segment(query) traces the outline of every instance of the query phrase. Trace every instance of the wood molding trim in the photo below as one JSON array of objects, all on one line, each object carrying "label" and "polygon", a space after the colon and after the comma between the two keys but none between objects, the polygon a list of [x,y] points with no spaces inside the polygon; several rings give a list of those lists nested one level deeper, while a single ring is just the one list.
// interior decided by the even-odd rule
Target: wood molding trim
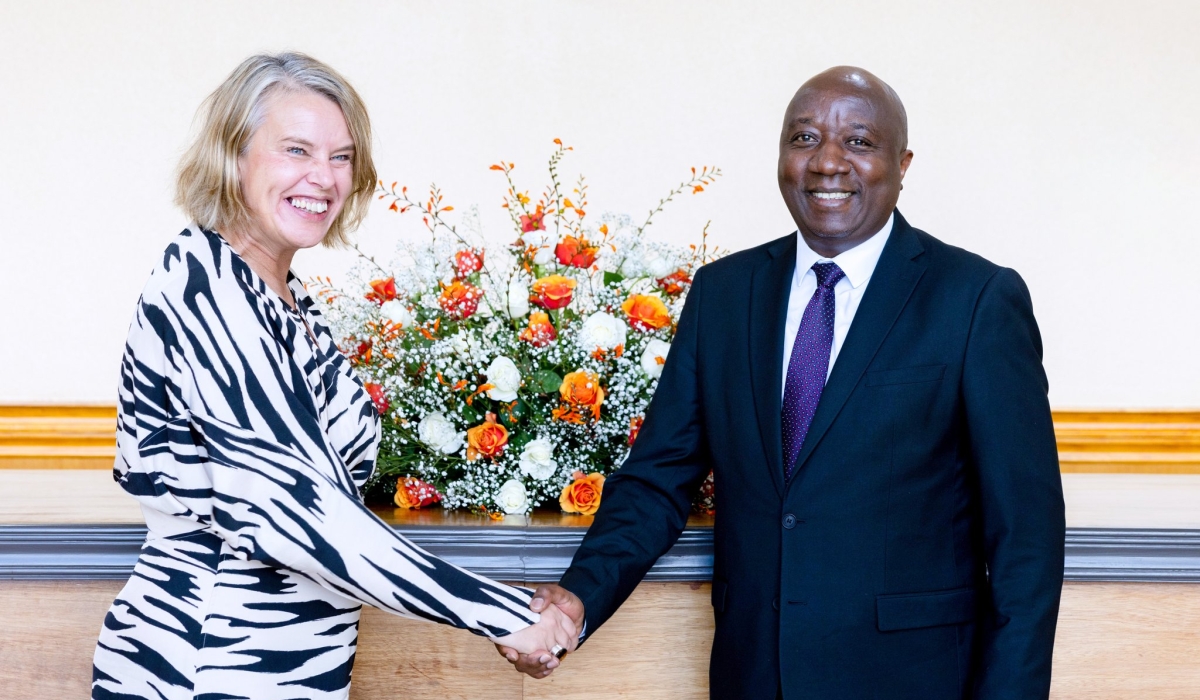
[{"label": "wood molding trim", "polygon": [[115,455],[116,406],[108,405],[0,405],[0,468],[50,468],[69,469],[90,468],[111,469]]},{"label": "wood molding trim", "polygon": [[1095,411],[1061,410],[1053,414],[1062,472],[1087,473],[1200,473],[1200,411],[1187,410],[1133,411]]},{"label": "wood molding trim", "polygon": [[[1200,474],[1200,410],[1060,410],[1053,413],[1062,471],[1076,473]],[[0,468],[111,469],[115,454],[114,437],[116,410],[114,406],[92,405],[0,405]]]}]

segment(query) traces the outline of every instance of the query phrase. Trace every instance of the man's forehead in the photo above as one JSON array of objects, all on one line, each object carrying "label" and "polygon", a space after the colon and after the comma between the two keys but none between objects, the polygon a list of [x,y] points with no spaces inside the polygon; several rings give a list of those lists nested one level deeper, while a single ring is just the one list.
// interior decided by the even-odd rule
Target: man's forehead
[{"label": "man's forehead", "polygon": [[842,91],[815,91],[801,90],[795,97],[789,106],[786,116],[785,123],[789,125],[814,124],[827,121],[830,117],[848,119],[850,128],[872,129],[879,118],[883,105],[860,92]]}]

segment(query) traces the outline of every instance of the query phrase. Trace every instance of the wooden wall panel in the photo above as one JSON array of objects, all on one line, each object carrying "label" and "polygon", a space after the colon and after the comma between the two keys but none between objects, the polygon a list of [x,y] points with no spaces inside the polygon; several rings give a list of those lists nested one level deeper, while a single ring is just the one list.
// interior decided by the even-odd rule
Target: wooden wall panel
[{"label": "wooden wall panel", "polygon": [[1051,700],[1193,700],[1200,697],[1200,584],[1136,584],[1078,583],[1065,586],[1056,640]]},{"label": "wooden wall panel", "polygon": [[91,661],[96,641],[106,612],[123,585],[124,581],[60,581],[46,582],[0,581],[0,696],[8,700],[82,699],[90,697]]},{"label": "wooden wall panel", "polygon": [[[706,697],[707,667],[713,627],[708,584],[643,584],[612,620],[548,679],[537,681],[517,675],[486,640],[463,632],[422,622],[403,620],[372,609],[364,611],[352,696],[356,700],[402,697],[414,700],[479,699],[499,700],[565,698],[569,700],[626,697],[654,700],[701,700]],[[1185,584],[1068,584],[1065,589],[1057,636],[1052,700],[1179,700],[1200,697],[1200,586]],[[10,700],[88,697],[92,651],[104,614],[123,582],[36,582],[0,581],[0,697]]]},{"label": "wooden wall panel", "polygon": [[[1054,417],[1062,471],[1093,473],[1200,473],[1200,411],[1163,410],[1159,411],[1055,411]],[[0,405],[0,468],[111,469],[114,453],[115,408],[111,406],[30,406]]]}]

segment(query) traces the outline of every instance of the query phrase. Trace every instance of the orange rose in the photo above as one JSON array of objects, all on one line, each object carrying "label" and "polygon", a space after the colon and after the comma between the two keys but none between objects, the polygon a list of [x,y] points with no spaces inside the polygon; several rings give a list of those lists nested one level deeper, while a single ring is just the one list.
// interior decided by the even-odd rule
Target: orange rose
[{"label": "orange rose", "polygon": [[477,309],[479,301],[483,296],[479,288],[455,279],[450,285],[444,287],[439,299],[439,305],[448,315],[459,320],[464,320],[470,317]]},{"label": "orange rose", "polygon": [[467,457],[469,461],[474,461],[481,455],[492,459],[501,453],[508,442],[508,431],[503,425],[496,423],[496,414],[489,412],[484,423],[467,430],[468,446]]},{"label": "orange rose", "polygon": [[622,304],[621,308],[628,316],[630,320],[630,325],[637,329],[644,331],[659,329],[670,325],[671,318],[665,304],[657,296],[633,294]]},{"label": "orange rose", "polygon": [[659,286],[666,294],[674,296],[683,293],[692,282],[692,280],[684,270],[679,270],[666,277],[655,280]]},{"label": "orange rose", "polygon": [[558,261],[561,265],[587,269],[594,263],[599,248],[590,246],[586,238],[567,235],[555,248],[555,254]]},{"label": "orange rose", "polygon": [[541,311],[535,311],[530,314],[528,327],[519,333],[519,339],[528,342],[535,347],[543,347],[556,339],[557,333],[547,314]]},{"label": "orange rose", "polygon": [[413,477],[402,477],[397,480],[396,493],[393,501],[397,507],[407,509],[417,509],[440,502],[442,497],[432,485]]},{"label": "orange rose", "polygon": [[478,252],[471,249],[456,252],[454,258],[454,262],[456,277],[461,279],[481,270],[483,266],[484,253],[482,251]]},{"label": "orange rose", "polygon": [[394,300],[397,296],[397,292],[394,278],[390,277],[386,279],[374,280],[369,283],[372,291],[365,294],[365,298],[376,302],[381,305],[388,301]]},{"label": "orange rose", "polygon": [[551,275],[535,281],[531,288],[534,302],[545,308],[552,310],[566,307],[571,302],[576,282],[560,275]]},{"label": "orange rose", "polygon": [[590,409],[594,418],[598,420],[601,406],[605,397],[605,392],[600,385],[598,376],[584,370],[579,370],[566,375],[560,388],[560,394],[563,401],[570,407],[573,413],[576,409]]},{"label": "orange rose", "polygon": [[574,480],[563,489],[559,499],[562,510],[567,513],[577,513],[585,515],[595,515],[600,505],[605,477],[599,473],[594,472],[585,476],[582,472],[577,471],[573,474]]}]

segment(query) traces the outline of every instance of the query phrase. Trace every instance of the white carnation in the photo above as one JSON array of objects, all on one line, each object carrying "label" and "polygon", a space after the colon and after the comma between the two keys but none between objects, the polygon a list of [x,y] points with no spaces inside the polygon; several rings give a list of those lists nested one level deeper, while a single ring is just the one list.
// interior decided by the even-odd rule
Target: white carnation
[{"label": "white carnation", "polygon": [[543,481],[549,478],[557,471],[558,463],[553,458],[554,445],[549,439],[539,438],[531,441],[526,445],[519,458],[519,466],[522,473],[539,480]]},{"label": "white carnation", "polygon": [[540,248],[535,252],[533,260],[535,265],[545,265],[555,260],[555,255],[552,247],[547,246]]},{"label": "white carnation", "polygon": [[508,514],[523,514],[528,508],[528,496],[525,486],[518,480],[507,480],[500,488],[495,497],[497,505]]},{"label": "white carnation", "polygon": [[494,386],[485,393],[493,400],[508,402],[515,401],[517,397],[517,391],[521,384],[521,374],[514,362],[507,357],[499,356],[492,360],[485,372],[488,383]]},{"label": "white carnation", "polygon": [[405,304],[399,300],[392,300],[384,303],[381,308],[382,316],[395,324],[404,327],[408,327],[413,324],[414,318],[411,312]]},{"label": "white carnation", "polygon": [[585,320],[579,332],[579,343],[582,349],[590,351],[596,349],[611,350],[625,343],[628,329],[627,325],[619,319],[602,311],[597,311]]},{"label": "white carnation", "polygon": [[651,339],[647,344],[640,358],[640,366],[645,373],[652,379],[658,379],[661,375],[663,368],[663,363],[666,359],[670,348],[670,344],[659,339]]},{"label": "white carnation", "polygon": [[432,412],[423,417],[418,425],[418,433],[419,439],[433,450],[446,454],[452,454],[457,452],[464,446],[465,432],[457,432],[454,426],[445,415],[439,412]]},{"label": "white carnation", "polygon": [[523,278],[519,277],[514,277],[510,282],[508,287],[507,294],[508,313],[511,318],[524,318],[530,311],[530,306],[529,302],[530,292],[529,286]]},{"label": "white carnation", "polygon": [[658,279],[664,278],[677,270],[678,266],[674,260],[657,252],[650,252],[643,262],[644,268],[647,274],[651,277]]}]

